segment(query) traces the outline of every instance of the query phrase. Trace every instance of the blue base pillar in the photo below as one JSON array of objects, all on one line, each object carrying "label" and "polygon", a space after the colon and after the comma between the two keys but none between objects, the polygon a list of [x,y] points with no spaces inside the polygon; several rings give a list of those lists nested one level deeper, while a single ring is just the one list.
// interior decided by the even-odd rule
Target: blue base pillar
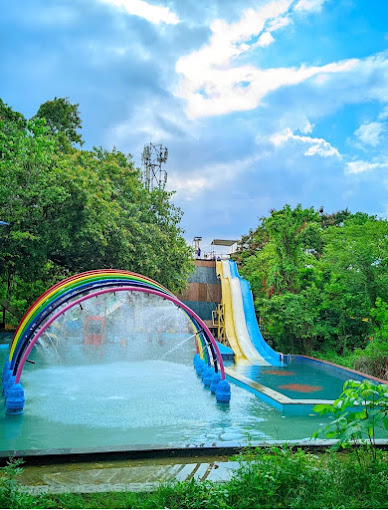
[{"label": "blue base pillar", "polygon": [[6,371],[3,378],[2,387],[2,391],[3,395],[6,395],[7,390],[9,386],[13,384],[15,380],[15,376],[13,376],[13,373],[11,369],[10,369]]},{"label": "blue base pillar", "polygon": [[213,367],[209,367],[203,372],[202,377],[202,378],[205,388],[210,388],[211,382],[215,372]]},{"label": "blue base pillar", "polygon": [[6,414],[11,415],[19,415],[23,413],[25,400],[24,393],[24,389],[20,383],[17,384],[13,383],[9,388],[6,395],[5,406],[6,410]]},{"label": "blue base pillar", "polygon": [[5,375],[7,371],[11,370],[11,362],[8,360],[6,360],[3,367],[2,376],[2,380],[4,380]]},{"label": "blue base pillar", "polygon": [[215,373],[212,378],[210,388],[212,394],[214,394],[216,393],[216,389],[218,385],[221,380],[221,376],[219,373]]},{"label": "blue base pillar", "polygon": [[222,380],[218,383],[215,394],[218,403],[227,404],[230,402],[231,398],[231,393],[230,386],[229,382],[225,380]]},{"label": "blue base pillar", "polygon": [[201,359],[200,360],[196,365],[196,371],[197,375],[201,377],[203,372],[204,372],[207,366],[205,362]]}]

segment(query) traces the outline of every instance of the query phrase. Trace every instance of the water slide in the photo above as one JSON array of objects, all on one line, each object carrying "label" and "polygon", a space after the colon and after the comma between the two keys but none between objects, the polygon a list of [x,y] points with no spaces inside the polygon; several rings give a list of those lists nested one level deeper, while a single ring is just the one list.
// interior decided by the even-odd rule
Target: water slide
[{"label": "water slide", "polygon": [[249,282],[242,278],[239,274],[235,262],[227,260],[225,261],[217,261],[217,273],[220,277],[222,290],[222,303],[224,307],[225,324],[226,334],[231,347],[235,353],[235,359],[237,363],[248,362],[252,364],[266,366],[270,365],[275,366],[283,366],[281,355],[272,349],[265,341],[261,333],[257,321],[254,306],[253,297]]},{"label": "water slide", "polygon": [[220,275],[222,298],[222,304],[224,307],[224,311],[225,329],[229,344],[234,353],[236,362],[247,361],[247,359],[240,346],[235,328],[234,316],[233,312],[230,279],[224,275],[224,266],[222,261],[216,261],[216,267],[217,275]]}]

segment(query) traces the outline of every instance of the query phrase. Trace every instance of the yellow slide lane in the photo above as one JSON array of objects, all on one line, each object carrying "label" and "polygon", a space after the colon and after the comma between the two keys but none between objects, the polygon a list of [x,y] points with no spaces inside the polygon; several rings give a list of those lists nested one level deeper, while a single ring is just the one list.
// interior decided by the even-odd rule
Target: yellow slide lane
[{"label": "yellow slide lane", "polygon": [[234,317],[232,305],[231,285],[229,278],[224,276],[222,261],[216,261],[216,267],[217,275],[220,275],[222,298],[222,304],[224,307],[224,315],[226,335],[230,345],[235,355],[235,362],[241,361],[246,359],[240,347],[237,336],[234,321]]}]

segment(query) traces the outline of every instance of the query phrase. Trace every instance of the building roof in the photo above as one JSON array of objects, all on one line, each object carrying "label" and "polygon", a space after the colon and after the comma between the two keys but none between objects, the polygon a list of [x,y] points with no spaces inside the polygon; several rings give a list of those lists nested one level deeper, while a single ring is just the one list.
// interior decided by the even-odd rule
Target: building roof
[{"label": "building roof", "polygon": [[211,244],[212,245],[228,246],[232,246],[234,244],[240,242],[237,240],[230,240],[218,239],[214,239]]}]

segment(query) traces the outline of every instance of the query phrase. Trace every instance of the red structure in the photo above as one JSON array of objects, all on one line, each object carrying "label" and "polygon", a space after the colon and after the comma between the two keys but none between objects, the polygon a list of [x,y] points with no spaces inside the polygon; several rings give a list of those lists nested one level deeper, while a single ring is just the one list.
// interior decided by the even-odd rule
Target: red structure
[{"label": "red structure", "polygon": [[90,316],[86,318],[84,324],[83,333],[84,345],[101,345],[104,343],[106,330],[105,322],[105,318],[98,316]]}]

